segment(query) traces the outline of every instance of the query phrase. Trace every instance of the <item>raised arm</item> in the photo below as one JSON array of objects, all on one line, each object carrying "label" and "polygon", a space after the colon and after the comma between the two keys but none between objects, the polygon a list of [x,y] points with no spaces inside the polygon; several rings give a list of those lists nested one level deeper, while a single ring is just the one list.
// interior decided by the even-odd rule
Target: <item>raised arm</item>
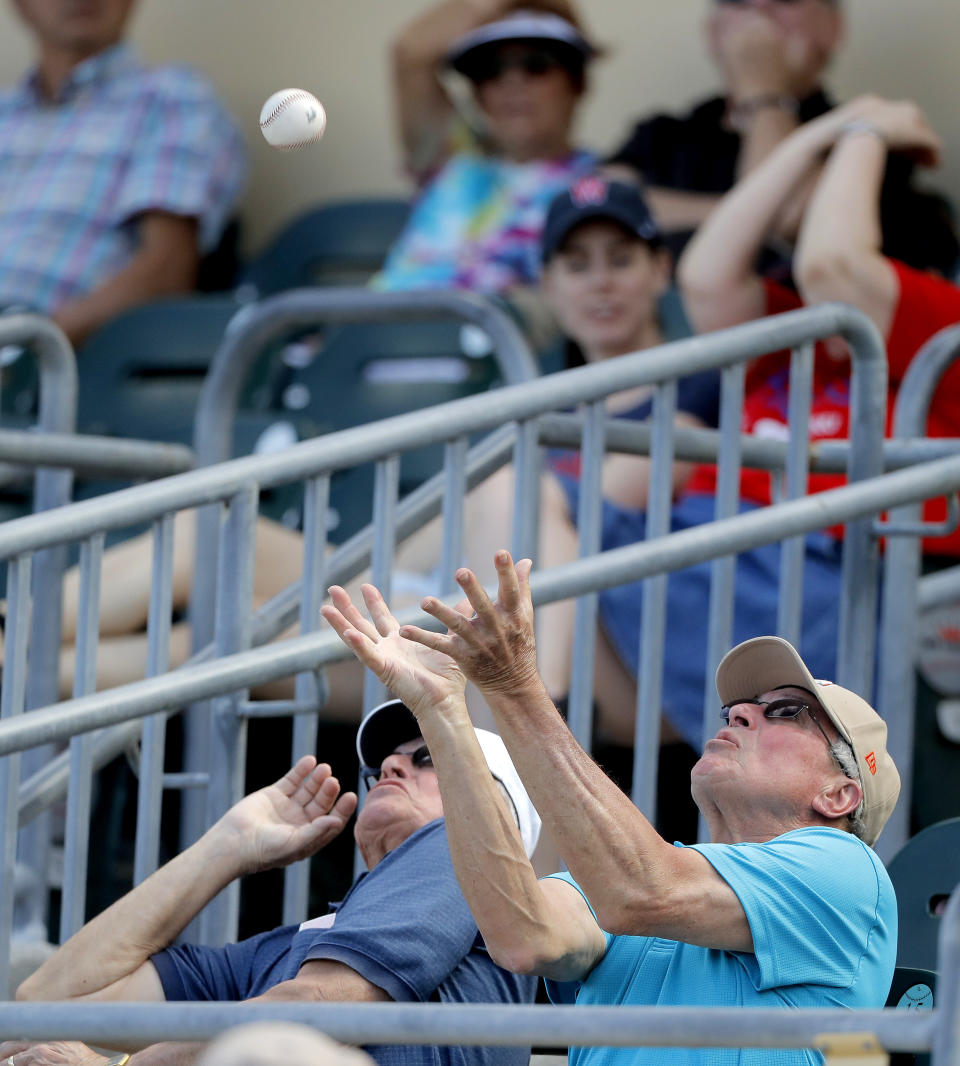
[{"label": "raised arm", "polygon": [[339,784],[327,764],[317,765],[313,756],[305,756],[281,780],[242,799],[195,843],[74,934],[48,961],[19,987],[18,1000],[111,999],[164,999],[163,992],[150,956],[166,948],[199,911],[225,886],[240,876],[260,870],[282,866],[315,853],[338,834],[355,809],[357,797],[352,793],[339,794]]},{"label": "raised arm", "polygon": [[865,97],[858,102],[857,115],[842,127],[806,213],[800,235],[795,262],[795,276],[805,304],[842,300],[859,308],[872,318],[883,336],[887,334],[899,294],[895,270],[881,252],[880,196],[888,151],[909,152],[923,165],[935,165],[939,158],[941,142],[918,107],[911,102]]},{"label": "raised arm", "polygon": [[458,881],[492,958],[502,967],[521,973],[535,973],[562,981],[583,977],[605,952],[605,939],[582,897],[567,884],[538,880],[525,851],[516,825],[496,787],[473,730],[464,699],[464,676],[452,658],[402,636],[397,622],[375,588],[365,584],[363,593],[372,621],[362,615],[341,587],[331,589],[333,604],[323,607],[323,614],[345,642],[416,715],[439,776],[448,841]]},{"label": "raised arm", "polygon": [[[407,625],[384,634],[384,625],[367,626],[356,616],[340,624],[329,607],[323,613],[354,651],[419,716],[426,740],[434,718],[447,722],[437,739],[450,756],[466,747],[460,695],[444,688],[435,678],[464,674],[479,686],[528,791],[569,868],[590,901],[600,927],[608,932],[661,936],[716,948],[752,950],[752,937],[737,896],[698,852],[669,845],[574,740],[548,695],[537,670],[529,582],[530,560],[514,565],[509,553],[501,550],[495,557],[500,586],[498,601],[492,603],[470,570],[458,571],[457,580],[467,597],[454,611],[430,596],[420,606],[448,627],[445,636]],[[518,837],[510,852],[504,852],[508,835],[504,829],[485,852],[473,852],[474,862],[458,859],[462,886],[483,934],[502,939],[506,953],[512,937],[537,960],[542,972],[557,964],[568,980],[591,959],[598,959],[605,945],[586,920],[589,909],[581,901],[578,913],[570,886],[534,893],[517,851]],[[389,653],[402,639],[420,644],[440,658],[423,657],[419,672],[409,668],[410,652],[402,658]],[[505,884],[515,905],[508,910],[515,922],[501,932],[496,914],[507,908]],[[468,808],[463,813],[465,844],[481,827]],[[376,618],[376,590],[365,585],[364,598]],[[569,907],[583,924],[563,928],[570,916]],[[471,774],[471,786],[481,790],[485,784]]]},{"label": "raised arm", "polygon": [[746,176],[728,193],[691,241],[681,258],[677,272],[689,317],[699,332],[735,325],[762,316],[766,307],[762,280],[755,272],[755,259],[774,230],[779,213],[802,189],[844,128],[857,119],[863,102],[859,100],[832,111],[800,127],[768,156],[764,163]]},{"label": "raised arm", "polygon": [[499,18],[516,5],[515,0],[443,0],[438,4],[432,5],[405,25],[393,42],[391,52],[396,118],[405,168],[420,179],[440,163],[446,148],[454,113],[451,101],[439,78],[448,49],[457,38],[484,23]]}]

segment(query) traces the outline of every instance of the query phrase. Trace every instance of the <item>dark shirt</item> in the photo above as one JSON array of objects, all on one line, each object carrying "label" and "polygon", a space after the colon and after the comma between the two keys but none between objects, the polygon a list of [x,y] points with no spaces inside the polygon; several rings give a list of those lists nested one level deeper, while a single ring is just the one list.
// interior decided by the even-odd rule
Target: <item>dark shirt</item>
[{"label": "dark shirt", "polygon": [[[722,195],[735,184],[741,143],[740,135],[725,122],[726,100],[719,96],[703,101],[685,115],[658,114],[638,122],[628,140],[614,153],[609,162],[627,165],[638,171],[647,185],[682,192]],[[915,189],[912,184],[913,164],[906,156],[892,154],[887,164],[881,206],[885,254],[920,269],[932,269],[949,276],[956,264],[959,250],[950,205],[939,195]],[[782,247],[765,252],[760,269],[766,275],[785,281],[789,275],[789,254]],[[818,91],[800,103],[799,121],[806,122],[830,110],[835,103],[822,91]],[[668,232],[665,239],[675,257],[679,257],[693,230]]]},{"label": "dark shirt", "polygon": [[[184,945],[170,948],[152,957],[167,1000],[235,1001],[254,997],[281,982],[294,978],[303,962],[316,958],[342,962],[401,1002],[500,1003],[533,1003],[536,979],[511,974],[497,966],[489,956],[455,877],[442,818],[420,829],[357,880],[331,916],[299,926],[286,926],[223,948]],[[529,1048],[377,1046],[366,1048],[380,1066],[523,1066],[528,1060]]]}]

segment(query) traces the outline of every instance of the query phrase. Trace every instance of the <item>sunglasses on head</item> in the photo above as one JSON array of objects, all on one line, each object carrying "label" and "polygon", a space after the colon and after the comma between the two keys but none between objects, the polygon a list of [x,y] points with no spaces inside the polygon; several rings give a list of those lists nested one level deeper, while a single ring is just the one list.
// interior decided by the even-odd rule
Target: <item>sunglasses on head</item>
[{"label": "sunglasses on head", "polygon": [[493,48],[476,57],[469,70],[469,78],[477,84],[498,79],[511,70],[518,70],[532,77],[539,77],[564,66],[559,57],[546,49],[526,48],[521,50],[505,51]]},{"label": "sunglasses on head", "polygon": [[[414,769],[432,768],[433,764],[431,755],[426,744],[424,744],[410,752],[397,752],[393,754],[400,754],[409,758]],[[381,780],[382,772],[381,768],[363,767],[362,776],[367,789],[371,789]]]}]

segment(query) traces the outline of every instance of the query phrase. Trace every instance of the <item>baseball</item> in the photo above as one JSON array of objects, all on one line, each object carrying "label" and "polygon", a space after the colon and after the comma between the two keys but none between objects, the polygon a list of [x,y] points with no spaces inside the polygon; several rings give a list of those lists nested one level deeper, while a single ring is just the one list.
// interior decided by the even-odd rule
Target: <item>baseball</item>
[{"label": "baseball", "polygon": [[270,96],[263,105],[260,115],[260,128],[266,140],[270,145],[282,150],[297,149],[322,138],[326,124],[326,113],[318,99],[306,90],[291,88],[279,91]]}]

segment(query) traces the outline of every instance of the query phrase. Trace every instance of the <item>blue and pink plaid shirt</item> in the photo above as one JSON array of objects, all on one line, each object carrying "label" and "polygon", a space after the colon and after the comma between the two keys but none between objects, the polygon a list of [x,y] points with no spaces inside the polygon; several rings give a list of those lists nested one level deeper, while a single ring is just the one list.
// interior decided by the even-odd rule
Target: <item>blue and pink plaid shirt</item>
[{"label": "blue and pink plaid shirt", "polygon": [[183,67],[143,68],[127,45],[119,44],[77,65],[56,102],[41,97],[33,74],[16,88],[0,94],[0,306],[22,304],[45,313],[88,293],[125,266],[137,250],[136,218],[144,212],[159,211],[197,219],[200,252],[214,248],[246,182],[246,150],[240,132],[203,77]]}]

